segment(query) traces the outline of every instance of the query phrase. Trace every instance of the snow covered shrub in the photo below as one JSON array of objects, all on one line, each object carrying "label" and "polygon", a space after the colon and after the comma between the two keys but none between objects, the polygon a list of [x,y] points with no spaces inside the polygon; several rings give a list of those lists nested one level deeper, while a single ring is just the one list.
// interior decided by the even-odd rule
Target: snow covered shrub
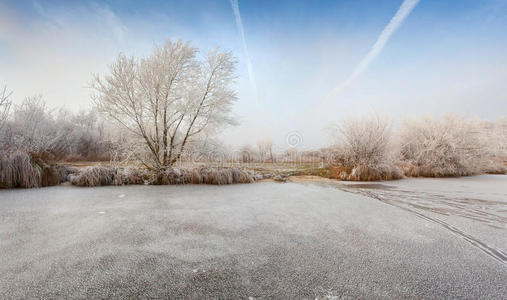
[{"label": "snow covered shrub", "polygon": [[401,171],[395,164],[398,152],[393,141],[391,123],[388,118],[375,115],[371,115],[358,118],[352,118],[342,122],[337,129],[338,137],[338,141],[334,163],[336,167],[340,169],[340,179],[344,180],[361,181],[387,180],[398,179],[404,177]]},{"label": "snow covered shrub", "polygon": [[482,132],[470,121],[454,116],[446,116],[442,118],[435,118],[425,117],[405,120],[401,133],[402,146],[401,151],[405,174],[409,176],[443,177],[452,176],[464,176],[482,173],[489,164],[491,157],[486,142],[481,136]]}]

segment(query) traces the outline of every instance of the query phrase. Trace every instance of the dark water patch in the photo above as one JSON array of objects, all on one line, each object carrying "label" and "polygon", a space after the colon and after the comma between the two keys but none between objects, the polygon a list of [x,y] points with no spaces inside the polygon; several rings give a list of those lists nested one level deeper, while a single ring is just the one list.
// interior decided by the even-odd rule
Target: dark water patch
[{"label": "dark water patch", "polygon": [[353,188],[368,189],[387,190],[391,190],[395,188],[396,187],[388,185],[376,183],[359,183],[357,184],[341,184],[349,188]]}]

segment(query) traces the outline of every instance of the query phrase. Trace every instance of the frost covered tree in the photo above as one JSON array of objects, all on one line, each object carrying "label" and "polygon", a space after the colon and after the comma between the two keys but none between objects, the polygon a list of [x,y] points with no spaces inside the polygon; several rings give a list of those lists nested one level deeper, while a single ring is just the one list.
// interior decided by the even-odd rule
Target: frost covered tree
[{"label": "frost covered tree", "polygon": [[8,119],[4,124],[1,133],[2,145],[1,149],[9,153],[22,152],[49,161],[64,159],[77,160],[104,160],[108,159],[111,139],[103,123],[94,111],[83,111],[77,114],[61,109],[55,114],[54,110],[47,107],[42,95],[28,96],[18,105],[14,105]]},{"label": "frost covered tree", "polygon": [[492,150],[485,131],[480,129],[474,122],[455,116],[445,116],[441,118],[424,117],[405,119],[401,132],[402,150],[402,159],[410,164],[407,174],[414,176],[428,176],[433,177],[458,176],[478,174],[484,171],[490,163]]},{"label": "frost covered tree", "polygon": [[236,62],[230,52],[224,52],[217,48],[208,52],[201,60],[197,58],[198,50],[189,43],[180,40],[176,42],[168,41],[163,46],[155,46],[153,53],[149,57],[137,59],[120,54],[115,62],[110,66],[108,74],[103,78],[96,76],[93,81],[94,99],[98,108],[141,140],[148,153],[146,157],[139,156],[144,165],[150,169],[161,171],[172,166],[180,158],[189,142],[200,134],[214,130],[224,125],[233,123],[230,113],[232,106],[236,99],[236,94],[230,87],[233,81]]},{"label": "frost covered tree", "polygon": [[398,150],[396,145],[393,140],[392,125],[391,121],[387,117],[374,114],[360,117],[350,118],[341,122],[336,128],[337,144],[335,150],[337,154],[334,163],[343,169],[339,178],[346,180],[379,180],[394,179],[402,177],[401,170],[394,165],[398,155]]},{"label": "frost covered tree", "polygon": [[393,161],[394,149],[392,141],[392,129],[391,122],[388,118],[377,115],[368,115],[356,118],[352,118],[342,121],[340,125],[336,127],[337,130],[338,144],[345,160],[352,165],[377,165]]},{"label": "frost covered tree", "polygon": [[10,126],[16,148],[29,153],[36,153],[40,154],[44,152],[62,151],[62,149],[56,149],[63,145],[57,143],[59,138],[58,127],[54,122],[51,112],[47,107],[42,95],[28,96],[23,100],[21,104],[15,106]]},{"label": "frost covered tree", "polygon": [[10,99],[9,99],[12,93],[7,91],[7,87],[4,87],[2,91],[0,93],[0,130],[2,130],[8,115],[11,104]]},{"label": "frost covered tree", "polygon": [[266,139],[257,142],[257,145],[259,157],[260,162],[265,162],[269,160],[272,162],[274,162],[273,148],[273,144],[271,140],[270,139]]},{"label": "frost covered tree", "polygon": [[240,150],[240,159],[242,163],[250,163],[254,161],[257,155],[257,154],[254,148],[250,145],[246,144],[247,145],[242,146]]}]

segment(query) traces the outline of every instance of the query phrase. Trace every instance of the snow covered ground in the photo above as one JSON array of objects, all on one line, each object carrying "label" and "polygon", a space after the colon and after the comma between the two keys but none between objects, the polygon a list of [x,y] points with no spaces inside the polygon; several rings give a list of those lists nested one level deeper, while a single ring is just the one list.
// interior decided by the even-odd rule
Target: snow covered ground
[{"label": "snow covered ground", "polygon": [[406,210],[430,221],[439,224],[444,228],[482,250],[507,266],[507,175],[483,175],[479,176],[456,178],[413,178],[381,184],[356,183],[348,184],[347,190],[354,186],[352,190]]},{"label": "snow covered ground", "polygon": [[0,191],[0,298],[207,298],[211,297],[240,298],[469,298],[501,299],[507,294],[507,267],[504,259],[507,237],[507,177],[494,175],[451,179],[410,179],[381,183],[343,183],[332,181],[275,183],[269,182],[244,185],[214,186],[137,186],[85,188],[61,186],[40,189]]}]

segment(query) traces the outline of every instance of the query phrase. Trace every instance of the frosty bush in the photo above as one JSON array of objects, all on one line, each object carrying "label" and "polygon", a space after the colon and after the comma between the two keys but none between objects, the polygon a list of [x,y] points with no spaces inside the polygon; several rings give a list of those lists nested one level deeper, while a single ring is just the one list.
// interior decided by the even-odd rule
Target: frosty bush
[{"label": "frosty bush", "polygon": [[432,118],[428,117],[408,119],[404,122],[401,132],[402,147],[401,152],[405,173],[410,176],[426,176],[431,177],[462,176],[478,174],[484,172],[491,163],[491,150],[487,145],[488,140],[484,138],[484,132],[475,126],[473,122],[454,116],[446,116],[442,118]]},{"label": "frosty bush", "polygon": [[18,151],[37,156],[45,161],[64,160],[104,160],[109,158],[109,150],[112,144],[103,124],[93,111],[74,114],[61,109],[56,115],[47,106],[41,95],[25,98],[20,105],[15,106],[10,119],[4,124],[3,137],[0,150],[12,153]]},{"label": "frosty bush", "polygon": [[117,185],[140,184],[165,185],[184,184],[211,184],[218,185],[240,183],[252,183],[256,181],[250,172],[243,170],[231,168],[205,168],[183,169],[173,168],[162,171],[150,171],[133,167],[125,168],[110,166],[95,166],[85,168],[75,175],[70,175],[70,180],[73,185],[93,187],[94,186]]},{"label": "frosty bush", "polygon": [[345,180],[362,181],[398,179],[402,177],[402,172],[395,164],[397,156],[396,148],[393,142],[391,123],[388,118],[375,115],[371,115],[358,118],[352,118],[342,122],[337,129],[338,142],[336,148],[336,156],[335,165],[341,168],[340,179]]}]

